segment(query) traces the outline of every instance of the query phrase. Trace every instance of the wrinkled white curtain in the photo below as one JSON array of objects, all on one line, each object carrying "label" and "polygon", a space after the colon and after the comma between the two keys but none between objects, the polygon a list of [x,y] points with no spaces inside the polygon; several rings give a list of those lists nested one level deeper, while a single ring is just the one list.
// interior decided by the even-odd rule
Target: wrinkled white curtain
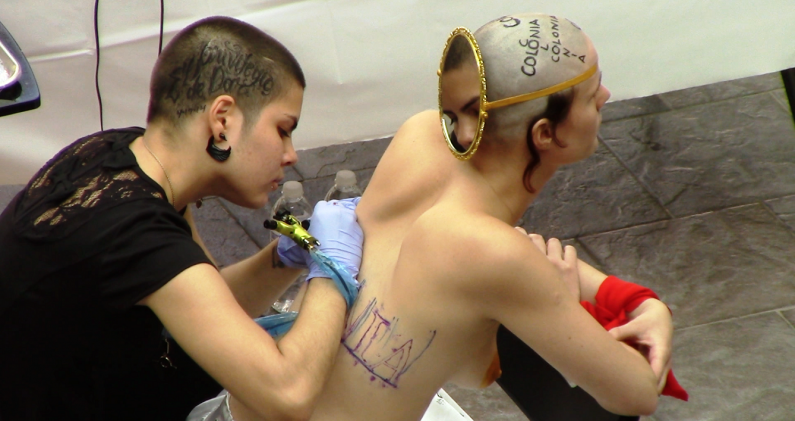
[{"label": "wrinkled white curtain", "polygon": [[[436,71],[446,37],[455,26],[466,26],[473,30],[490,19],[517,12],[537,11],[564,16],[579,24],[593,38],[599,52],[605,82],[616,101],[795,67],[795,0],[758,0],[750,3],[731,0],[538,0],[531,2],[516,0],[485,1],[479,0],[165,0],[165,42],[185,25],[212,14],[233,16],[256,25],[285,44],[301,62],[308,81],[301,123],[294,139],[299,149],[391,136],[412,113],[436,106]],[[99,114],[94,85],[95,55],[93,20],[94,0],[1,0],[0,20],[11,32],[31,62],[41,91],[42,105],[39,109],[0,118],[0,184],[24,183],[55,152],[78,137],[99,130]],[[159,0],[99,1],[99,26],[101,50],[100,85],[103,102],[105,128],[145,124],[149,74],[157,55],[160,11]]]}]

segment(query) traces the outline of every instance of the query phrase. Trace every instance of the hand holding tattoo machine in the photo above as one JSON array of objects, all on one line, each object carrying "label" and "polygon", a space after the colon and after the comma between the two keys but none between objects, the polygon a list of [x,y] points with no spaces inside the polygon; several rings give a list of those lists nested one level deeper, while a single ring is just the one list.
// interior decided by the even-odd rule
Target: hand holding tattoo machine
[{"label": "hand holding tattoo machine", "polygon": [[[266,220],[263,225],[282,234],[275,251],[286,266],[309,269],[308,280],[317,277],[331,278],[351,309],[358,294],[359,283],[355,279],[361,262],[363,233],[356,220],[355,210],[360,198],[317,202],[314,210],[311,224],[304,225],[288,212],[281,212],[274,216],[274,220]],[[262,317],[255,320],[274,337],[284,334],[291,326],[296,316],[295,312]]]},{"label": "hand holding tattoo machine", "polygon": [[293,240],[299,246],[308,252],[311,252],[320,246],[320,242],[307,231],[310,225],[310,221],[306,220],[302,222],[298,220],[286,210],[281,210],[274,215],[274,220],[266,219],[263,224],[265,228],[275,231]]}]

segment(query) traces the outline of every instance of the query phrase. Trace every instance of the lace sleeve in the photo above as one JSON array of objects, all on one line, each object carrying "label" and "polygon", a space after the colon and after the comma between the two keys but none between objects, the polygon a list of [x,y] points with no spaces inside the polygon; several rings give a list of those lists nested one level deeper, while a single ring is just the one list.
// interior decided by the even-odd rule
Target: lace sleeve
[{"label": "lace sleeve", "polygon": [[143,179],[133,153],[129,148],[129,144],[144,133],[142,128],[130,128],[97,133],[80,139],[63,150],[46,164],[29,183],[15,210],[14,219],[16,233],[24,238],[47,241],[60,239],[72,233],[98,212],[128,200],[156,197],[161,199],[166,196],[160,187]]}]

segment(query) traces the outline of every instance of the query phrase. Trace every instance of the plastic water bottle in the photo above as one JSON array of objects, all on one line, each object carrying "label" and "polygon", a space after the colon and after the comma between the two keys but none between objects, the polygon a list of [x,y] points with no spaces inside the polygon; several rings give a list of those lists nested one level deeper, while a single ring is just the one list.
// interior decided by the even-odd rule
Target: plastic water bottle
[{"label": "plastic water bottle", "polygon": [[[298,220],[303,221],[310,218],[313,208],[304,196],[303,187],[301,183],[297,181],[286,181],[282,188],[282,195],[276,201],[273,206],[270,216],[271,220],[279,211],[286,210]],[[271,240],[277,239],[281,235],[276,231],[271,231]]]},{"label": "plastic water bottle", "polygon": [[[313,208],[304,196],[303,187],[301,183],[297,181],[286,181],[282,188],[282,196],[274,203],[271,215],[271,219],[281,210],[289,211],[297,220],[302,221],[307,219],[311,216]],[[280,313],[284,313],[290,310],[298,292],[306,277],[305,273],[298,277],[293,285],[291,285],[283,295],[272,305],[273,309]],[[275,231],[271,231],[271,240],[276,239],[281,235]]]},{"label": "plastic water bottle", "polygon": [[337,172],[335,179],[335,183],[327,193],[324,200],[328,201],[331,200],[337,200],[362,196],[362,190],[357,184],[356,176],[355,173],[349,170],[341,170]]}]

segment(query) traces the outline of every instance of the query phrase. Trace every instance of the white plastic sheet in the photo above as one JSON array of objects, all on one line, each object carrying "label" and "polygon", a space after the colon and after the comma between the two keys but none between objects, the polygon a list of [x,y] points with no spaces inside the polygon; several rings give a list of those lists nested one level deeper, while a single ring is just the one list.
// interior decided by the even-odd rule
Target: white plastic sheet
[{"label": "white plastic sheet", "polygon": [[[435,107],[437,64],[447,36],[456,25],[474,29],[491,19],[515,12],[538,11],[566,16],[583,27],[597,45],[605,82],[616,101],[795,67],[795,3],[791,0],[758,0],[750,3],[731,0],[554,0],[485,2],[478,0],[335,0],[275,1],[255,0],[165,0],[165,41],[190,22],[211,15],[230,15],[254,24],[279,39],[295,54],[305,71],[308,83],[301,122],[294,138],[299,149],[385,137],[393,134],[406,118],[421,110]],[[30,60],[41,89],[42,106],[36,110],[0,118],[0,184],[23,183],[58,150],[80,136],[99,130],[99,111],[94,87],[95,53],[93,30],[93,0],[3,0],[0,4],[0,20],[9,29]],[[106,128],[145,124],[149,74],[157,54],[160,9],[157,0],[100,1],[99,25],[101,46],[100,84]]]}]

